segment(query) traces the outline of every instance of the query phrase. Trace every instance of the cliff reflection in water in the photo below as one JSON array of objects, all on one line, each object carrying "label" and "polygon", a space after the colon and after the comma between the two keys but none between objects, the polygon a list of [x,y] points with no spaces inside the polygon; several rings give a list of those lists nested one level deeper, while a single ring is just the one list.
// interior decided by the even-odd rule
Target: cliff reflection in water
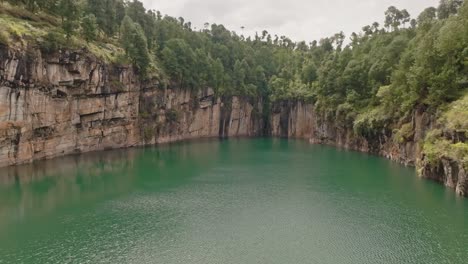
[{"label": "cliff reflection in water", "polygon": [[71,157],[5,170],[0,188],[0,263],[168,263],[303,263],[305,259],[317,263],[349,264],[372,263],[466,263],[468,205],[464,199],[438,184],[417,178],[413,170],[374,156],[339,150],[326,146],[312,145],[296,140],[259,138],[219,141],[180,143],[149,148],[122,150]]},{"label": "cliff reflection in water", "polygon": [[[130,192],[137,187],[167,188],[184,183],[188,179],[201,170],[209,168],[209,165],[215,161],[219,150],[219,145],[208,140],[189,144],[182,143],[170,145],[162,145],[154,147],[115,150],[62,157],[57,159],[41,161],[30,165],[2,168],[0,172],[0,231],[10,224],[25,221],[48,214],[60,209],[89,206],[100,201],[105,201]],[[193,144],[197,144],[200,148],[192,148]],[[178,180],[173,180],[176,174]],[[177,163],[176,169],[172,166]]]},{"label": "cliff reflection in water", "polygon": [[110,151],[63,157],[58,159],[43,161],[28,165],[3,168],[0,173],[0,225],[4,226],[8,221],[19,221],[26,216],[44,214],[71,203],[85,203],[101,196],[109,196],[124,192],[131,187],[134,180],[133,174],[135,157],[140,150],[136,149],[118,151]]}]

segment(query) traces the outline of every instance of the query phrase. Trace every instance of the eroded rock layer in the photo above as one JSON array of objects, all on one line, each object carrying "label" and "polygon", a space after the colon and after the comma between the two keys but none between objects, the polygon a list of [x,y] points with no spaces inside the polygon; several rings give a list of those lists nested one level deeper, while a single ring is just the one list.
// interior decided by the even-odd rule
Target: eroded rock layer
[{"label": "eroded rock layer", "polygon": [[0,167],[25,163],[70,154],[150,144],[205,137],[230,136],[253,136],[258,134],[261,121],[252,115],[254,108],[253,104],[236,97],[223,100],[215,96],[212,89],[196,92],[178,88],[163,88],[156,83],[142,83],[132,68],[115,66],[106,64],[90,55],[86,51],[66,52],[44,55],[39,50],[19,51],[0,48]]}]

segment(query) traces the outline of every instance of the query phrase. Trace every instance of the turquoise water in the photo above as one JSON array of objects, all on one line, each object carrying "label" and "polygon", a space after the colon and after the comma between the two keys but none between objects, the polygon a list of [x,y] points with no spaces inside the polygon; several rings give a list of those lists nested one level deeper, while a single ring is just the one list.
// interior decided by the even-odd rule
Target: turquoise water
[{"label": "turquoise water", "polygon": [[148,148],[112,151],[74,156],[13,168],[0,170],[0,263],[271,263],[468,263],[468,199],[457,197],[454,192],[436,183],[418,178],[413,168],[407,168],[384,159],[363,154],[339,150],[330,147],[310,145],[303,141],[272,139],[234,139],[226,141],[209,141],[185,143]]}]

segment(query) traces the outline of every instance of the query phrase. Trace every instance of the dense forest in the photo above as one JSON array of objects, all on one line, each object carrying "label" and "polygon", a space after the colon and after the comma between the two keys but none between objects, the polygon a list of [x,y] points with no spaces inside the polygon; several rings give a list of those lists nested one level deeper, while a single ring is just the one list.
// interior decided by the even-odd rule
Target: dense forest
[{"label": "dense forest", "polygon": [[[308,42],[295,42],[285,36],[273,35],[265,30],[253,36],[244,36],[227,29],[222,25],[206,23],[203,28],[196,28],[182,18],[171,17],[154,10],[146,10],[141,1],[102,0],[2,0],[0,12],[0,23],[5,26],[0,29],[0,45],[37,45],[45,52],[52,52],[60,48],[86,47],[97,55],[114,63],[133,64],[145,80],[157,79],[165,86],[176,86],[194,90],[212,87],[219,96],[241,96],[261,100],[267,107],[276,101],[289,100],[300,100],[314,103],[318,112],[325,118],[339,120],[342,127],[352,127],[357,135],[368,137],[385,129],[392,129],[398,140],[405,141],[414,129],[408,120],[415,109],[421,108],[439,118],[445,126],[459,132],[452,141],[445,139],[444,131],[436,129],[429,133],[425,147],[428,156],[439,155],[442,151],[466,160],[468,154],[468,144],[464,143],[467,136],[468,115],[468,3],[461,0],[441,0],[438,7],[429,7],[413,19],[406,10],[391,6],[385,12],[382,26],[377,22],[367,25],[347,38],[342,32],[316,41]],[[27,25],[20,21],[30,21]]]}]

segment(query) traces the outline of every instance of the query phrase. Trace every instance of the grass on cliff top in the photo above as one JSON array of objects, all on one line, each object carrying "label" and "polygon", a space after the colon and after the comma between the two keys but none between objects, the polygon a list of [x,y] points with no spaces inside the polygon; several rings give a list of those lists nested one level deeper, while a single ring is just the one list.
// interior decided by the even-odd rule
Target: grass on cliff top
[{"label": "grass on cliff top", "polygon": [[0,44],[16,47],[26,46],[30,41],[40,41],[40,38],[45,35],[47,31],[55,27],[58,27],[59,23],[58,19],[46,14],[38,13],[39,14],[34,14],[26,10],[16,6],[13,6],[8,3],[2,2],[0,5]]},{"label": "grass on cliff top", "polygon": [[78,49],[85,48],[98,58],[107,62],[124,64],[128,63],[125,58],[123,49],[120,48],[117,39],[107,39],[101,38],[99,41],[89,42],[74,36],[67,40],[60,26],[60,19],[51,15],[41,13],[35,14],[22,8],[5,3],[0,3],[0,45],[3,45],[24,50],[32,46],[38,46],[43,50],[47,50],[51,51],[63,48],[72,49]]},{"label": "grass on cliff top", "polygon": [[463,142],[454,143],[451,141],[443,137],[442,131],[436,129],[429,132],[424,142],[423,149],[427,162],[432,165],[435,166],[441,158],[447,158],[458,161],[462,163],[464,167],[468,169],[468,144]]},{"label": "grass on cliff top", "polygon": [[6,15],[17,18],[23,20],[29,21],[33,23],[39,23],[48,24],[56,26],[60,26],[60,20],[56,17],[52,16],[49,14],[41,12],[33,13],[23,8],[9,4],[8,2],[0,2],[0,14]]},{"label": "grass on cliff top", "polygon": [[361,110],[355,119],[353,126],[354,132],[358,135],[362,136],[371,135],[380,132],[385,126],[391,118],[391,114],[386,110],[384,106],[380,105],[376,107],[372,107]]},{"label": "grass on cliff top", "polygon": [[0,25],[3,25],[0,29],[0,43],[7,46],[17,46],[15,47],[27,46],[28,42],[35,40],[40,42],[40,38],[46,34],[47,34],[47,26],[41,27],[34,26],[28,21],[27,21],[12,17],[7,15],[1,14],[0,17]]},{"label": "grass on cliff top", "polygon": [[454,102],[449,105],[447,110],[443,113],[441,119],[440,117],[440,121],[446,129],[458,132],[463,132],[468,133],[468,91],[462,98]]},{"label": "grass on cliff top", "polygon": [[[468,166],[468,143],[464,142],[460,142],[454,143],[450,140],[444,137],[443,130],[436,129],[429,132],[424,142],[423,150],[429,163],[434,164],[438,160],[443,157],[449,158],[455,160],[461,161],[466,169]],[[460,99],[450,104],[442,115],[439,121],[445,131],[461,133],[465,133],[465,136],[468,136],[468,93]]]}]

